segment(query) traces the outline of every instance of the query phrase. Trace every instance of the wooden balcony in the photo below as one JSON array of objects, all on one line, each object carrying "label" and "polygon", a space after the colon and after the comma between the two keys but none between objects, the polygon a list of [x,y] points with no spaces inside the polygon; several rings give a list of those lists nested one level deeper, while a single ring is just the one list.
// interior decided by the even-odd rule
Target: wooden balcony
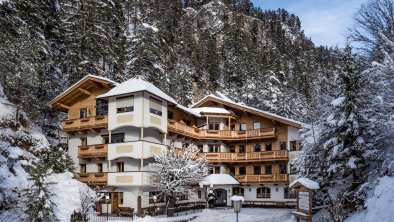
[{"label": "wooden balcony", "polygon": [[103,159],[107,158],[108,154],[108,144],[94,144],[96,145],[79,146],[78,149],[78,158],[90,161],[92,159]]},{"label": "wooden balcony", "polygon": [[201,156],[206,155],[207,160],[210,162],[218,163],[219,162],[223,163],[230,162],[228,163],[241,162],[251,162],[272,161],[287,161],[288,159],[288,151],[286,150],[279,150],[275,151],[268,151],[258,152],[236,153],[227,153],[229,152],[223,153],[201,153]]},{"label": "wooden balcony", "polygon": [[265,128],[241,131],[233,130],[214,130],[200,129],[196,127],[192,127],[182,123],[170,120],[168,122],[168,131],[179,134],[196,139],[222,140],[238,140],[253,139],[272,138],[276,138],[276,132],[275,128]]},{"label": "wooden balcony", "polygon": [[258,183],[288,183],[288,174],[269,174],[265,175],[238,175],[234,176],[239,182],[243,184]]},{"label": "wooden balcony", "polygon": [[83,173],[79,174],[79,181],[80,181],[89,185],[106,185],[108,180],[107,173]]},{"label": "wooden balcony", "polygon": [[91,129],[93,130],[96,129],[106,128],[108,124],[108,116],[91,116],[91,117],[75,119],[71,119],[62,121],[62,130],[66,132],[79,131],[81,131]]}]

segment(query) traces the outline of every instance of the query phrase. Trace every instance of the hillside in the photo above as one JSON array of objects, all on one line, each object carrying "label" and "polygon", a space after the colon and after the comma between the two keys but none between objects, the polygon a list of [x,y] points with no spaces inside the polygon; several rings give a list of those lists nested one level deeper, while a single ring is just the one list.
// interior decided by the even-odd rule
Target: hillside
[{"label": "hillside", "polygon": [[[5,98],[1,85],[0,88],[0,184],[0,221],[26,220],[27,207],[25,204],[27,200],[26,193],[27,189],[34,189],[35,186],[30,174],[35,162],[44,157],[47,152],[56,152],[51,149],[48,141],[39,127],[35,127],[23,111],[20,112],[19,119],[19,123],[16,123],[15,118],[16,109],[14,105]],[[80,194],[80,190],[89,191],[89,188],[84,184],[74,179],[73,173],[67,172],[55,172],[57,167],[53,167],[44,178],[46,182],[50,183],[49,188],[52,195],[51,200],[54,204],[54,211],[57,218],[61,221],[68,221],[73,211],[79,209],[81,201]],[[58,161],[64,161],[64,159],[58,159]]]}]

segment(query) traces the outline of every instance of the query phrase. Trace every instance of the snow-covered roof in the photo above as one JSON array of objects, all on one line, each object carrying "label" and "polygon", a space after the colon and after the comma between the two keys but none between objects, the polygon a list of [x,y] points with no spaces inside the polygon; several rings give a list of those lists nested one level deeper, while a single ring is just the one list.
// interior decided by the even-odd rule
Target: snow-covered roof
[{"label": "snow-covered roof", "polygon": [[64,96],[65,94],[69,93],[69,91],[78,85],[86,80],[86,79],[91,78],[92,78],[105,81],[114,85],[115,86],[119,85],[120,84],[116,82],[107,78],[90,74],[88,74],[68,88],[56,97],[51,101],[48,103],[52,104],[52,102],[53,102]]},{"label": "snow-covered roof", "polygon": [[222,114],[229,114],[231,113],[227,110],[223,108],[215,107],[200,107],[196,108],[194,108],[190,109],[198,113],[205,113]]},{"label": "snow-covered roof", "polygon": [[289,187],[291,188],[298,183],[304,186],[309,189],[314,190],[320,189],[319,185],[318,183],[307,178],[299,178],[297,179],[290,184]]},{"label": "snow-covered roof", "polygon": [[192,109],[190,109],[182,105],[178,104],[176,104],[176,107],[197,117],[201,117],[200,113]]},{"label": "snow-covered roof", "polygon": [[231,176],[227,174],[212,174],[208,176],[199,184],[206,185],[235,185],[239,184],[239,182]]},{"label": "snow-covered roof", "polygon": [[152,94],[170,102],[174,104],[178,103],[171,97],[162,91],[151,83],[141,79],[142,78],[132,78],[120,84],[112,89],[108,92],[104,94],[98,96],[97,98],[105,98],[115,96],[128,94],[142,91],[146,91],[151,93]]},{"label": "snow-covered roof", "polygon": [[293,123],[296,125],[300,126],[304,125],[303,123],[298,121],[294,120],[275,114],[265,111],[252,107],[245,105],[241,103],[237,103],[227,98],[222,98],[212,94],[211,94],[204,97],[189,107],[194,109],[198,107],[196,106],[201,103],[203,101],[209,98],[211,98],[223,101],[234,105],[239,107],[249,109],[262,114],[276,118],[280,120],[281,120]]}]

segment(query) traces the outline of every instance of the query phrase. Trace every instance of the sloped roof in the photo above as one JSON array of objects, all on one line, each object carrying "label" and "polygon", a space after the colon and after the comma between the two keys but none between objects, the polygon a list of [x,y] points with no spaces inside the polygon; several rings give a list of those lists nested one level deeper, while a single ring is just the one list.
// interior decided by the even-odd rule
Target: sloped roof
[{"label": "sloped roof", "polygon": [[197,102],[193,104],[190,108],[194,109],[199,107],[203,105],[205,102],[209,101],[213,101],[215,102],[224,104],[231,107],[241,109],[255,114],[261,116],[271,119],[276,120],[285,124],[290,125],[297,128],[302,128],[303,123],[281,116],[265,111],[260,110],[240,103],[237,103],[231,100],[221,98],[212,94],[206,96]]},{"label": "sloped roof", "polygon": [[191,110],[195,111],[199,113],[205,113],[222,114],[232,114],[229,111],[223,108],[215,107],[200,107],[198,108],[192,108]]},{"label": "sloped roof", "polygon": [[291,188],[295,186],[296,184],[300,184],[305,187],[312,190],[316,190],[320,188],[318,183],[307,178],[298,178],[298,179],[292,182],[289,186]]},{"label": "sloped roof", "polygon": [[132,78],[120,84],[112,89],[108,92],[97,97],[98,98],[106,98],[116,96],[129,94],[142,91],[146,91],[152,93],[152,94],[170,102],[174,104],[178,103],[171,97],[162,91],[151,83],[141,79],[142,78]]},{"label": "sloped roof", "polygon": [[204,179],[204,180],[200,182],[200,184],[205,185],[238,185],[239,183],[237,180],[228,174],[212,174],[208,176]]},{"label": "sloped roof", "polygon": [[88,74],[68,88],[48,103],[52,106],[56,105],[54,104],[59,101],[73,91],[82,85],[89,80],[98,82],[111,85],[112,86],[117,86],[118,84],[118,83],[114,81],[104,77]]}]

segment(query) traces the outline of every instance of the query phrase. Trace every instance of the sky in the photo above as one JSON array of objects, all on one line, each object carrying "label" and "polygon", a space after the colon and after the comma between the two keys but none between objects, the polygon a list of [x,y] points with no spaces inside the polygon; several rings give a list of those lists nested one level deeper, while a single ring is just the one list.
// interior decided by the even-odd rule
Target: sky
[{"label": "sky", "polygon": [[343,47],[346,43],[346,35],[348,31],[348,28],[353,26],[353,19],[354,15],[363,3],[367,2],[367,0],[252,0],[255,6],[263,9],[274,9],[283,8],[299,17],[301,21],[302,28],[307,36],[311,38],[315,45],[322,45]]}]

